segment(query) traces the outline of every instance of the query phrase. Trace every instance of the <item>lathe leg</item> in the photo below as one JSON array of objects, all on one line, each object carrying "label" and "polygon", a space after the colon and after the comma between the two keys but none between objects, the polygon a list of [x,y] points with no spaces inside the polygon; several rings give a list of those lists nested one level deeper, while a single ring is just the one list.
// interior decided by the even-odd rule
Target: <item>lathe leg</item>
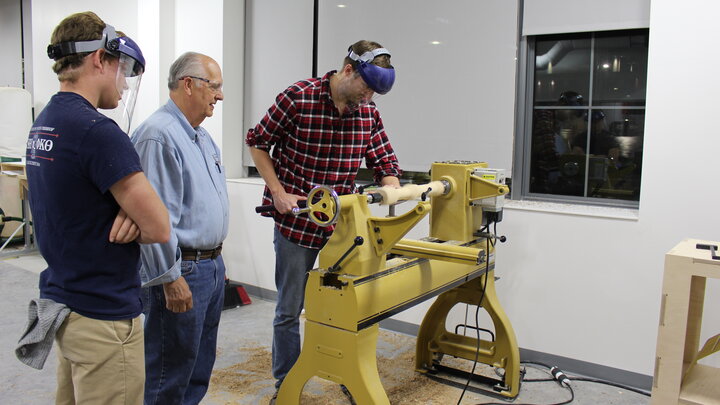
[{"label": "lathe leg", "polygon": [[377,369],[376,354],[378,331],[377,324],[356,333],[310,321],[306,321],[303,346],[299,359],[283,381],[279,391],[277,401],[277,405],[297,405],[304,386],[309,379],[315,376],[346,386],[358,404],[365,405],[390,405],[389,400],[381,383]]},{"label": "lathe leg", "polygon": [[[485,278],[482,276],[440,295],[428,311],[418,332],[416,352],[416,370],[422,373],[432,369],[434,359],[446,354],[474,361],[479,341],[473,337],[456,334],[446,330],[446,319],[450,310],[458,303],[477,305],[480,299]],[[505,369],[504,384],[493,388],[502,395],[513,398],[519,394],[519,350],[512,325],[503,310],[498,300],[494,285],[494,270],[488,273],[487,284],[481,305],[492,319],[495,330],[495,341],[480,340],[480,349],[477,362]]]}]

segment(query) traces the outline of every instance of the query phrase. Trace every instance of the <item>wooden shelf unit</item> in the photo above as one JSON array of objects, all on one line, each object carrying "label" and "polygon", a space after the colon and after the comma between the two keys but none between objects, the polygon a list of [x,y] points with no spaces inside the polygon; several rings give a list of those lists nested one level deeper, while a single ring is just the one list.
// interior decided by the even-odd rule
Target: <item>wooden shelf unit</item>
[{"label": "wooden shelf unit", "polygon": [[656,351],[656,359],[652,395],[652,405],[680,404],[687,405],[720,405],[720,369],[695,363],[698,354],[705,294],[706,279],[711,278],[720,279],[720,261],[712,258],[711,251],[697,248],[698,244],[720,246],[720,242],[685,239],[666,254],[659,327]]}]

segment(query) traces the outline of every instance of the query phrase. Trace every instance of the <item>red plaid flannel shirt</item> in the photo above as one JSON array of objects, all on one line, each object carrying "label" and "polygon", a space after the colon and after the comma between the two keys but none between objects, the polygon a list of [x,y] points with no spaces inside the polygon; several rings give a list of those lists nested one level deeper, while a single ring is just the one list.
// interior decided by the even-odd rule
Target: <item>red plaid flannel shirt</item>
[{"label": "red plaid flannel shirt", "polygon": [[[329,79],[336,71],[331,71],[320,79],[316,78],[297,82],[278,95],[275,102],[255,128],[249,130],[246,137],[246,145],[270,152],[277,175],[286,192],[293,194],[306,196],[314,186],[323,185],[333,189],[340,195],[355,192],[355,179],[364,157],[368,168],[373,169],[376,182],[386,176],[400,177],[401,173],[395,154],[388,140],[379,112],[374,103],[362,106],[358,110],[341,116],[330,97]],[[319,227],[310,221],[306,215],[280,214],[275,212],[274,217],[277,227],[288,240],[301,246],[318,249],[322,247],[335,227]],[[265,186],[262,205],[273,204],[269,189]]]}]

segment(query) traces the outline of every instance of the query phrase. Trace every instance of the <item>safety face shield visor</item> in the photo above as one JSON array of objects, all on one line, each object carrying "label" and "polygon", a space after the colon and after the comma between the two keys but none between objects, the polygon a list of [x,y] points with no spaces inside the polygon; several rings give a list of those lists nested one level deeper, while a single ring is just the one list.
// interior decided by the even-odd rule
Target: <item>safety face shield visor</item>
[{"label": "safety face shield visor", "polygon": [[49,45],[47,49],[48,57],[56,61],[69,55],[94,52],[101,48],[108,54],[118,58],[118,66],[115,83],[116,91],[114,95],[118,99],[117,107],[111,110],[101,110],[104,114],[115,120],[118,125],[127,133],[129,130],[142,74],[144,70],[145,60],[140,47],[128,36],[118,36],[113,26],[107,24],[103,31],[102,38],[96,40],[82,41],[72,41]]},{"label": "safety face shield visor", "polygon": [[356,67],[359,73],[369,88],[373,90],[376,93],[382,95],[387,94],[391,89],[394,83],[395,77],[395,70],[392,68],[385,68],[369,63],[361,63]]},{"label": "safety face shield visor", "polygon": [[143,67],[134,58],[124,54],[120,54],[115,82],[116,96],[118,100],[118,105],[113,109],[99,110],[104,114],[115,121],[124,132],[129,133],[133,115],[134,109],[138,94],[143,71]]},{"label": "safety face shield visor", "polygon": [[382,95],[387,94],[391,89],[395,80],[395,71],[392,66],[385,68],[371,63],[377,56],[384,55],[390,56],[389,51],[384,48],[380,48],[357,55],[350,47],[348,57],[357,62],[356,69],[367,85],[373,92]]}]

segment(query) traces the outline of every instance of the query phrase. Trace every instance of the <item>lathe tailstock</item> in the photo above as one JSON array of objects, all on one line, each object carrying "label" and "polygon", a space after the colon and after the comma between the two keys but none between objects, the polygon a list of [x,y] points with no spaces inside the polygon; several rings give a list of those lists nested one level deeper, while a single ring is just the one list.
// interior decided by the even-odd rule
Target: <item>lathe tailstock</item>
[{"label": "lathe tailstock", "polygon": [[[316,208],[331,218],[339,209],[338,221],[333,235],[320,253],[319,267],[309,272],[305,298],[306,318],[303,347],[299,359],[281,384],[277,404],[298,404],[305,383],[314,376],[345,385],[359,404],[386,405],[390,403],[380,381],[376,360],[378,322],[433,297],[438,296],[422,322],[417,339],[416,368],[421,373],[444,371],[441,361],[445,354],[505,369],[502,379],[493,381],[493,389],[502,396],[515,397],[519,391],[519,352],[513,329],[497,298],[494,283],[494,237],[489,226],[501,219],[503,197],[508,191],[500,172],[490,169],[483,162],[441,162],[432,165],[432,182],[426,185],[413,185],[394,190],[386,188],[367,194],[343,195]],[[451,308],[460,302],[483,307],[494,323],[494,338],[485,341],[446,330],[446,318]],[[368,204],[421,199],[413,209],[398,217],[384,218],[371,216]],[[429,213],[430,217],[430,236],[420,241],[401,238]]]}]

